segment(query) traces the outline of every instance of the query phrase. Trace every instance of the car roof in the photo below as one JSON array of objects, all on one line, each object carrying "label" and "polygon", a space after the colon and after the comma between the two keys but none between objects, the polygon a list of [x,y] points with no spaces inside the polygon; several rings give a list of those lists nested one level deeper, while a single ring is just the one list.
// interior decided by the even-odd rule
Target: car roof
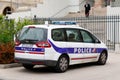
[{"label": "car roof", "polygon": [[55,25],[51,24],[47,25],[43,24],[45,25],[28,25],[23,27],[30,27],[43,28],[50,29],[63,28],[74,28],[87,30],[83,28],[78,25]]}]

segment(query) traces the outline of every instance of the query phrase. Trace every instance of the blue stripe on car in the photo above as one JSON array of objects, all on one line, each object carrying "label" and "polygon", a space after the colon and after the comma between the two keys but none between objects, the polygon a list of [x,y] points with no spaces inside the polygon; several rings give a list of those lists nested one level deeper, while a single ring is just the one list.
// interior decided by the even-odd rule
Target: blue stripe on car
[{"label": "blue stripe on car", "polygon": [[77,54],[90,53],[100,53],[104,50],[108,50],[105,48],[86,48],[82,47],[82,48],[77,47],[73,48],[64,48],[58,47],[55,45],[49,40],[48,39],[49,42],[56,52],[61,53],[66,53],[73,54]]},{"label": "blue stripe on car", "polygon": [[23,47],[15,47],[15,50],[24,51],[32,51],[41,52],[45,52],[45,49],[43,48],[35,48]]}]

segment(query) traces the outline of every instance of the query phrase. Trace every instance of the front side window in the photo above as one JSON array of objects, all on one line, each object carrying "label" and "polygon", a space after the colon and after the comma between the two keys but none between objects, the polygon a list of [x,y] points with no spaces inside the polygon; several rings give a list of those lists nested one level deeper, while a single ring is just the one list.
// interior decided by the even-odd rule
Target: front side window
[{"label": "front side window", "polygon": [[82,38],[80,34],[79,29],[66,29],[67,39],[67,41],[72,42],[82,42]]},{"label": "front side window", "polygon": [[81,34],[83,38],[83,41],[86,43],[93,43],[94,41],[92,37],[89,32],[82,30],[81,29]]}]

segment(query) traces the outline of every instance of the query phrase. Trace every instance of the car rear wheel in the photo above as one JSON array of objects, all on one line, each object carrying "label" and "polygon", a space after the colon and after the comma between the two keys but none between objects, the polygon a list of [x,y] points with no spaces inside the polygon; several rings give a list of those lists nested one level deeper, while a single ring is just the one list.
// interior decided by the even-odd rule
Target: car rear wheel
[{"label": "car rear wheel", "polygon": [[34,66],[35,65],[27,64],[23,64],[23,66],[25,69],[32,70]]},{"label": "car rear wheel", "polygon": [[107,53],[106,52],[102,52],[100,55],[99,59],[97,63],[100,65],[105,65],[107,60]]},{"label": "car rear wheel", "polygon": [[55,68],[56,71],[59,72],[65,72],[68,68],[69,64],[68,57],[64,55],[60,57]]}]

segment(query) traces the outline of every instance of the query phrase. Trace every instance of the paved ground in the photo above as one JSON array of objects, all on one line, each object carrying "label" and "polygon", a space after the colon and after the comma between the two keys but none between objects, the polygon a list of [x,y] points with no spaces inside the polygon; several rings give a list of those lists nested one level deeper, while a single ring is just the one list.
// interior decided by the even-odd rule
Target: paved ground
[{"label": "paved ground", "polygon": [[79,65],[71,66],[67,72],[63,73],[56,73],[52,70],[50,68],[42,67],[37,68],[32,71],[25,70],[23,67],[19,67],[3,69],[1,67],[0,72],[0,80],[120,80],[120,54],[116,54],[112,53],[114,54],[109,54],[109,58],[107,64],[103,66],[93,65],[95,64],[89,64]]}]

